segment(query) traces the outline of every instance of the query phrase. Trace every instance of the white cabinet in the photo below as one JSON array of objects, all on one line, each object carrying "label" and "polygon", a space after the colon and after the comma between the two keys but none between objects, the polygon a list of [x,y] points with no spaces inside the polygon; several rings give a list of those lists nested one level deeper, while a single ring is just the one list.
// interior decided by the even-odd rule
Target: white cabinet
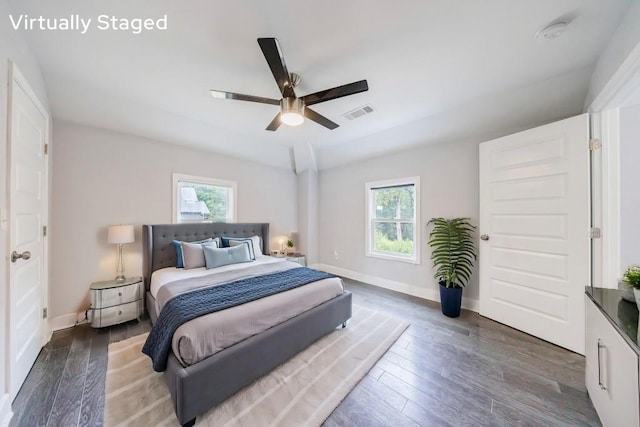
[{"label": "white cabinet", "polygon": [[118,324],[127,321],[139,318],[143,312],[143,285],[141,277],[133,277],[120,282],[115,280],[93,283],[90,288],[91,298],[91,307],[93,311],[93,315],[91,326],[98,328]]},{"label": "white cabinet", "polygon": [[638,357],[636,353],[600,310],[592,300],[586,297],[586,386],[590,397],[604,427],[638,427],[640,423],[640,397],[638,375]]}]

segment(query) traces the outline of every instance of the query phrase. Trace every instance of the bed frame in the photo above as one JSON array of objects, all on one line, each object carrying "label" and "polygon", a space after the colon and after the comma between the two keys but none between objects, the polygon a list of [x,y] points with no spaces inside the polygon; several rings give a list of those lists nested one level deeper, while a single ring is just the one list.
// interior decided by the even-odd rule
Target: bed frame
[{"label": "bed frame", "polygon": [[[183,367],[171,351],[164,376],[170,391],[177,419],[184,426],[194,426],[196,418],[287,360],[339,326],[344,325],[351,316],[352,308],[351,292],[345,293],[297,316],[222,351],[194,365]],[[191,224],[143,225],[143,272],[146,291],[146,307],[153,324],[157,317],[154,300],[149,291],[151,273],[161,268],[175,266],[176,256],[171,240],[192,241],[221,236],[242,237],[261,236],[263,244],[262,253],[269,254],[269,223],[201,223]]]}]

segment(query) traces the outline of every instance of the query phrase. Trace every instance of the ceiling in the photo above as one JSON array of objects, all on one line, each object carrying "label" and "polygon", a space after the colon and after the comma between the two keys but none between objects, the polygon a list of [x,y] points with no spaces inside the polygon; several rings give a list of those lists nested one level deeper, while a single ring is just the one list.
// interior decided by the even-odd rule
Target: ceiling
[{"label": "ceiling", "polygon": [[[483,0],[316,1],[252,0],[238,2],[202,0],[109,0],[54,0],[8,0],[14,14],[26,13],[32,17],[68,17],[73,14],[95,20],[102,14],[131,18],[168,18],[168,29],[135,35],[125,31],[90,29],[84,36],[74,31],[25,31],[25,35],[41,66],[54,118],[223,153],[290,169],[292,146],[312,147],[320,170],[401,149],[430,143],[488,139],[580,113],[596,61],[630,4],[629,0],[544,0],[537,1]],[[296,128],[282,126],[275,133],[264,130],[277,112],[277,106],[211,98],[209,88],[280,99],[279,91],[257,43],[257,37],[277,37],[290,72],[301,74],[298,96],[367,78],[370,91],[313,106],[316,111],[341,125],[333,132],[309,121]],[[538,30],[561,17],[573,21],[561,37],[540,42],[534,36]],[[351,121],[341,115],[367,103],[375,109],[373,113]]]}]

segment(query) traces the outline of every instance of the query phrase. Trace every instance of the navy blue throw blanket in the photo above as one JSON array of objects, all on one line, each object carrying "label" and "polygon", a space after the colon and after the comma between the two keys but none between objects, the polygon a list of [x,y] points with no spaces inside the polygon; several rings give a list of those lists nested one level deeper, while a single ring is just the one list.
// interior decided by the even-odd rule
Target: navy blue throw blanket
[{"label": "navy blue throw blanket", "polygon": [[188,321],[201,316],[302,286],[315,281],[333,277],[333,275],[303,267],[297,267],[292,269],[255,277],[251,277],[211,287],[201,288],[181,294],[169,300],[162,309],[156,322],[149,334],[142,351],[152,359],[154,371],[160,372],[165,370],[170,350],[173,335],[177,328]]}]

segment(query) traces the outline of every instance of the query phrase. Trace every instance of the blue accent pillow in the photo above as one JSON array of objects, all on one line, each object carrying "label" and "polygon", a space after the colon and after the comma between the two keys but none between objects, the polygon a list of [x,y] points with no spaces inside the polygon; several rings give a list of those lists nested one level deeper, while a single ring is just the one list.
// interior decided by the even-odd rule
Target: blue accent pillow
[{"label": "blue accent pillow", "polygon": [[[173,239],[172,244],[173,245],[176,252],[176,268],[184,268],[184,264],[182,247],[181,245],[182,241],[174,240]],[[204,243],[219,239],[219,238],[214,239],[210,238],[199,241],[193,242],[186,242],[189,243]],[[221,242],[218,242],[218,246],[219,244]]]},{"label": "blue accent pillow", "polygon": [[251,259],[251,260],[255,260],[255,253],[253,247],[253,242],[250,240],[241,240],[243,241],[235,240],[230,240],[229,243],[230,243],[230,247],[234,247],[240,245],[244,245],[248,247],[249,252]]},{"label": "blue accent pillow", "polygon": [[249,251],[249,245],[239,244],[238,246],[223,248],[218,248],[211,246],[203,246],[204,258],[205,256],[206,269],[210,269],[232,264],[248,262],[252,261]]}]

